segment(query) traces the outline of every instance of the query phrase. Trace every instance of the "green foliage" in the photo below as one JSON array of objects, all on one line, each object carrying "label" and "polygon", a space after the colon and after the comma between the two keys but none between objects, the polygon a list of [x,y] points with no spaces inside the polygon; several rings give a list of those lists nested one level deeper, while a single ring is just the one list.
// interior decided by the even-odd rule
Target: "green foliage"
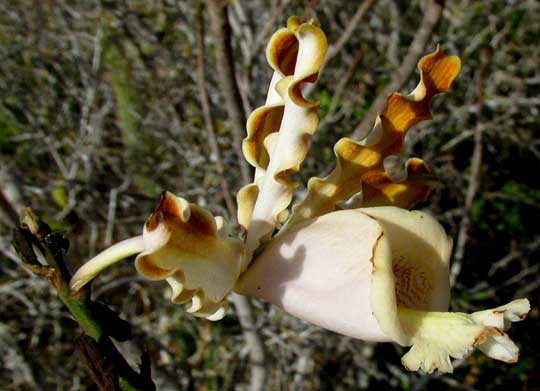
[{"label": "green foliage", "polygon": [[[540,190],[511,181],[504,184],[500,191],[492,193],[482,197],[477,198],[473,203],[472,208],[472,217],[473,221],[478,228],[487,232],[497,231],[509,236],[519,237],[524,235],[528,236],[532,227],[528,224],[530,221],[531,213],[539,215],[540,203]],[[492,216],[496,216],[495,220]]]},{"label": "green foliage", "polygon": [[8,112],[0,107],[0,153],[5,154],[13,154],[16,149],[16,145],[13,141],[13,137],[14,137],[22,133],[22,131]]},{"label": "green foliage", "polygon": [[119,43],[110,40],[105,46],[103,58],[104,65],[107,70],[107,74],[115,99],[117,117],[121,127],[123,141],[128,148],[133,148],[141,144],[142,138],[142,134],[141,123],[143,111],[139,93],[135,89],[130,61],[125,50],[121,47]]}]

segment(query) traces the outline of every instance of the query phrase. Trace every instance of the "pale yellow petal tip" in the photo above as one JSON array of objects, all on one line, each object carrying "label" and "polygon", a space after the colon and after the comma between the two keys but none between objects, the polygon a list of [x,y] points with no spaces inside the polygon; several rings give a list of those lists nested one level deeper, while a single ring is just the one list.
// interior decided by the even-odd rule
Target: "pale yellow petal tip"
[{"label": "pale yellow petal tip", "polygon": [[127,239],[113,245],[94,257],[79,268],[70,280],[69,285],[70,289],[74,291],[78,291],[93,279],[101,272],[113,264],[130,256],[144,251],[145,247],[144,237],[138,236],[133,238]]},{"label": "pale yellow petal tip", "polygon": [[519,355],[519,349],[504,331],[513,322],[524,320],[530,308],[528,300],[520,299],[500,307],[471,314],[444,312],[425,312],[402,308],[398,308],[399,318],[404,328],[410,336],[412,346],[408,353],[403,356],[402,361],[405,368],[412,371],[421,370],[428,373],[438,370],[442,372],[453,372],[451,358],[459,359],[465,357],[477,348],[491,358],[509,363],[517,362]]}]

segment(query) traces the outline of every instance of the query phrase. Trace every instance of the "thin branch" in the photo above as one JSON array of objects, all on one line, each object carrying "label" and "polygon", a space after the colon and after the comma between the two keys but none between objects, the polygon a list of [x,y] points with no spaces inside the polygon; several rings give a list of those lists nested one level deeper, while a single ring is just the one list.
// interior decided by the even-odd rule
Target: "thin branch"
[{"label": "thin branch", "polygon": [[324,118],[320,122],[319,129],[321,129],[337,120],[339,116],[336,112],[338,106],[347,85],[350,80],[354,74],[363,55],[362,49],[358,49],[353,59],[346,70],[342,77],[340,77],[336,88],[334,93],[327,113]]},{"label": "thin branch", "polygon": [[236,80],[236,74],[233,50],[231,44],[231,29],[227,14],[227,2],[222,0],[208,0],[206,3],[209,11],[211,28],[216,44],[216,51],[215,55],[218,68],[217,75],[220,87],[225,99],[226,108],[231,124],[234,147],[239,162],[243,183],[250,183],[250,170],[244,158],[241,145],[246,121],[246,114],[243,107],[241,95]]},{"label": "thin branch", "polygon": [[202,9],[200,5],[197,10],[197,75],[198,93],[203,113],[207,133],[208,141],[211,152],[211,158],[215,163],[219,177],[222,194],[231,217],[236,216],[236,209],[228,183],[225,178],[225,174],[220,151],[218,144],[211,114],[210,101],[206,88],[205,57],[205,48],[204,44],[205,30]]},{"label": "thin branch", "polygon": [[[473,202],[480,185],[483,144],[483,130],[480,128],[476,128],[474,136],[474,148],[471,160],[469,179],[462,219],[460,223],[457,238],[453,262],[450,271],[450,283],[453,287],[460,272],[465,252],[465,248],[468,240],[468,233],[471,223],[471,211]],[[477,101],[476,106],[477,112],[480,116],[484,103],[484,88],[485,72],[491,56],[489,49],[485,48],[482,53],[482,62],[478,74],[476,89]]]},{"label": "thin branch", "polygon": [[107,220],[104,243],[105,247],[109,247],[112,243],[114,227],[115,222],[116,218],[116,214],[118,194],[126,190],[129,186],[130,182],[127,176],[123,183],[119,186],[111,189],[109,196],[109,202],[107,216]]},{"label": "thin branch", "polygon": [[253,45],[253,34],[248,23],[248,18],[241,2],[237,0],[232,0],[231,11],[228,15],[231,26],[237,33],[241,38],[239,45],[242,51],[244,59],[248,59],[250,50]]},{"label": "thin branch", "polygon": [[256,36],[254,43],[248,57],[247,62],[248,68],[252,66],[254,60],[261,50],[266,44],[277,23],[279,17],[282,16],[283,10],[290,0],[274,0],[272,3],[272,7],[271,16],[265,25]]},{"label": "thin branch", "polygon": [[364,0],[358,7],[355,13],[349,21],[344,31],[341,35],[339,39],[334,44],[330,45],[327,51],[325,62],[329,61],[340,52],[351,37],[361,20],[364,15],[374,3],[376,0]]},{"label": "thin branch", "polygon": [[[243,111],[240,96],[236,82],[232,54],[232,49],[230,45],[230,31],[226,11],[226,3],[215,0],[208,0],[207,4],[210,12],[211,24],[217,43],[217,59],[219,67],[227,72],[219,72],[219,80],[227,102],[227,108],[234,126],[233,136],[239,158],[244,183],[250,183],[249,171],[240,147],[241,143],[239,133],[240,123],[244,129],[245,115]],[[250,390],[264,390],[266,382],[266,358],[264,344],[255,324],[251,303],[247,297],[231,294],[234,305],[250,355]],[[210,111],[208,106],[208,114],[204,115],[207,122],[207,128],[211,130],[211,121]],[[214,145],[216,158],[220,156],[217,141]],[[203,42],[203,31],[199,31],[199,41]],[[199,25],[202,25],[202,13],[199,17]],[[204,64],[199,64],[199,69],[204,70]]]},{"label": "thin branch", "polygon": [[247,297],[232,293],[231,298],[235,306],[237,315],[250,353],[250,364],[251,374],[249,390],[264,390],[266,382],[266,355],[264,345],[257,329],[250,301]]},{"label": "thin branch", "polygon": [[18,214],[15,208],[15,207],[10,201],[7,196],[6,197],[1,189],[0,192],[0,209],[3,213],[5,216],[6,221],[13,226],[16,226],[18,223]]},{"label": "thin branch", "polygon": [[377,115],[383,110],[387,100],[388,95],[395,91],[399,91],[407,81],[414,70],[417,63],[424,50],[427,43],[431,37],[434,28],[439,20],[442,13],[443,1],[439,0],[428,0],[420,26],[416,32],[414,38],[400,67],[393,72],[390,82],[381,90],[361,122],[350,136],[354,139],[363,139],[371,130]]},{"label": "thin branch", "polygon": [[31,211],[25,210],[21,219],[21,225],[14,232],[13,245],[24,263],[38,276],[47,279],[56,291],[59,298],[67,308],[79,326],[86,334],[76,341],[84,364],[93,380],[101,390],[120,390],[124,391],[149,390],[156,390],[150,375],[150,365],[147,355],[143,353],[141,368],[139,373],[132,369],[112,341],[110,336],[120,342],[131,339],[131,326],[112,310],[99,302],[90,300],[90,292],[88,288],[75,292],[69,289],[69,282],[71,275],[64,261],[63,255],[69,244],[67,240],[34,216]]},{"label": "thin branch", "polygon": [[0,173],[0,182],[3,186],[0,190],[0,216],[9,224],[15,227],[19,222],[18,211],[22,208],[23,204],[21,192],[17,183],[7,170],[2,170]]}]

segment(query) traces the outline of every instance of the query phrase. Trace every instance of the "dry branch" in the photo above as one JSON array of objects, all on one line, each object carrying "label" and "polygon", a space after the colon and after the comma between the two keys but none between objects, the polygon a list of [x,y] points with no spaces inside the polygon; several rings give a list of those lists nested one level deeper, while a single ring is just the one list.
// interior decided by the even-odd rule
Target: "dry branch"
[{"label": "dry branch", "polygon": [[205,55],[205,46],[204,44],[205,30],[202,5],[197,8],[197,77],[198,92],[206,128],[207,132],[208,141],[211,153],[211,158],[215,163],[218,174],[223,197],[228,211],[231,217],[236,216],[236,209],[227,180],[226,181],[221,154],[217,140],[211,114],[210,101],[206,88]]},{"label": "dry branch", "polygon": [[[460,272],[465,252],[465,248],[468,240],[468,234],[471,224],[471,213],[472,205],[480,185],[483,144],[483,129],[477,127],[474,134],[474,148],[471,160],[469,178],[462,218],[460,222],[456,243],[453,261],[450,272],[450,283],[453,287]],[[477,101],[475,106],[479,117],[481,117],[481,112],[484,105],[484,84],[486,69],[491,57],[489,49],[485,48],[482,52],[482,61],[478,72],[476,88],[476,93]]]},{"label": "dry branch", "polygon": [[[230,27],[228,23],[226,2],[215,0],[208,0],[207,5],[210,13],[211,25],[217,45],[217,52],[216,56],[218,67],[219,82],[227,103],[227,109],[233,125],[233,137],[242,173],[243,183],[250,183],[250,173],[241,148],[241,141],[243,137],[240,133],[240,129],[244,129],[246,118],[242,104],[241,96],[236,82],[232,49],[230,42]],[[237,314],[250,354],[250,365],[251,369],[250,390],[263,390],[266,383],[266,372],[265,351],[263,342],[256,328],[250,300],[245,297],[232,294],[232,298]],[[215,148],[219,157],[219,147],[216,142]],[[209,116],[204,121],[212,122]]]},{"label": "dry branch", "polygon": [[244,135],[243,130],[245,129],[246,115],[243,107],[241,95],[236,80],[236,74],[233,50],[231,44],[231,28],[229,24],[227,13],[227,2],[220,0],[209,0],[206,2],[209,12],[211,29],[215,40],[216,48],[215,58],[216,56],[218,82],[221,90],[224,95],[226,108],[231,124],[234,148],[237,155],[242,177],[243,183],[249,183],[250,179],[250,170],[244,158],[241,146]]}]

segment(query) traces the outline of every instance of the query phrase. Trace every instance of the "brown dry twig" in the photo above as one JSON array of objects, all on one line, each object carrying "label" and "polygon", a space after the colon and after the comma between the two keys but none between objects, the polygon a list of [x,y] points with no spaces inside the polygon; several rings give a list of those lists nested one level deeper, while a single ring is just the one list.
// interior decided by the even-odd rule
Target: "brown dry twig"
[{"label": "brown dry twig", "polygon": [[224,168],[211,114],[210,101],[206,88],[205,55],[205,47],[204,43],[205,31],[203,16],[203,11],[202,4],[199,3],[197,11],[197,76],[198,74],[197,82],[200,101],[208,137],[208,141],[211,152],[211,158],[215,163],[218,174],[224,200],[231,217],[236,216],[236,209],[227,180],[225,178]]},{"label": "brown dry twig", "polygon": [[[463,216],[460,222],[457,237],[453,261],[450,271],[450,283],[453,287],[461,270],[468,236],[468,232],[471,225],[471,211],[473,202],[480,185],[483,143],[483,130],[477,127],[474,134],[474,148],[471,160],[469,179],[463,212]],[[491,55],[490,49],[485,48],[482,52],[482,59],[477,78],[476,93],[477,101],[475,105],[477,114],[480,118],[482,109],[484,105],[484,84],[486,69],[489,63]]]},{"label": "brown dry twig", "polygon": [[250,183],[250,170],[243,156],[242,148],[243,130],[245,129],[246,115],[243,107],[241,95],[236,80],[236,74],[233,50],[231,44],[231,29],[227,15],[227,2],[220,0],[209,0],[206,2],[210,17],[210,24],[216,46],[216,52],[215,56],[218,69],[217,75],[220,88],[224,96],[226,109],[230,120],[234,146],[233,146],[238,158],[243,182]]},{"label": "brown dry twig", "polygon": [[[235,78],[234,62],[230,40],[230,27],[228,23],[226,3],[218,0],[210,0],[206,3],[209,10],[212,30],[217,46],[216,60],[218,66],[223,72],[218,71],[220,87],[225,95],[227,106],[227,110],[233,124],[233,137],[236,151],[242,171],[242,178],[244,183],[250,183],[249,170],[242,151],[240,129],[244,129],[246,118],[243,110],[241,98]],[[233,294],[232,298],[237,314],[250,354],[250,364],[251,368],[250,389],[255,390],[263,390],[266,383],[266,356],[263,341],[256,328],[251,302],[246,297]],[[209,112],[205,121],[212,122]],[[215,143],[216,152],[219,157],[219,146]]]}]

